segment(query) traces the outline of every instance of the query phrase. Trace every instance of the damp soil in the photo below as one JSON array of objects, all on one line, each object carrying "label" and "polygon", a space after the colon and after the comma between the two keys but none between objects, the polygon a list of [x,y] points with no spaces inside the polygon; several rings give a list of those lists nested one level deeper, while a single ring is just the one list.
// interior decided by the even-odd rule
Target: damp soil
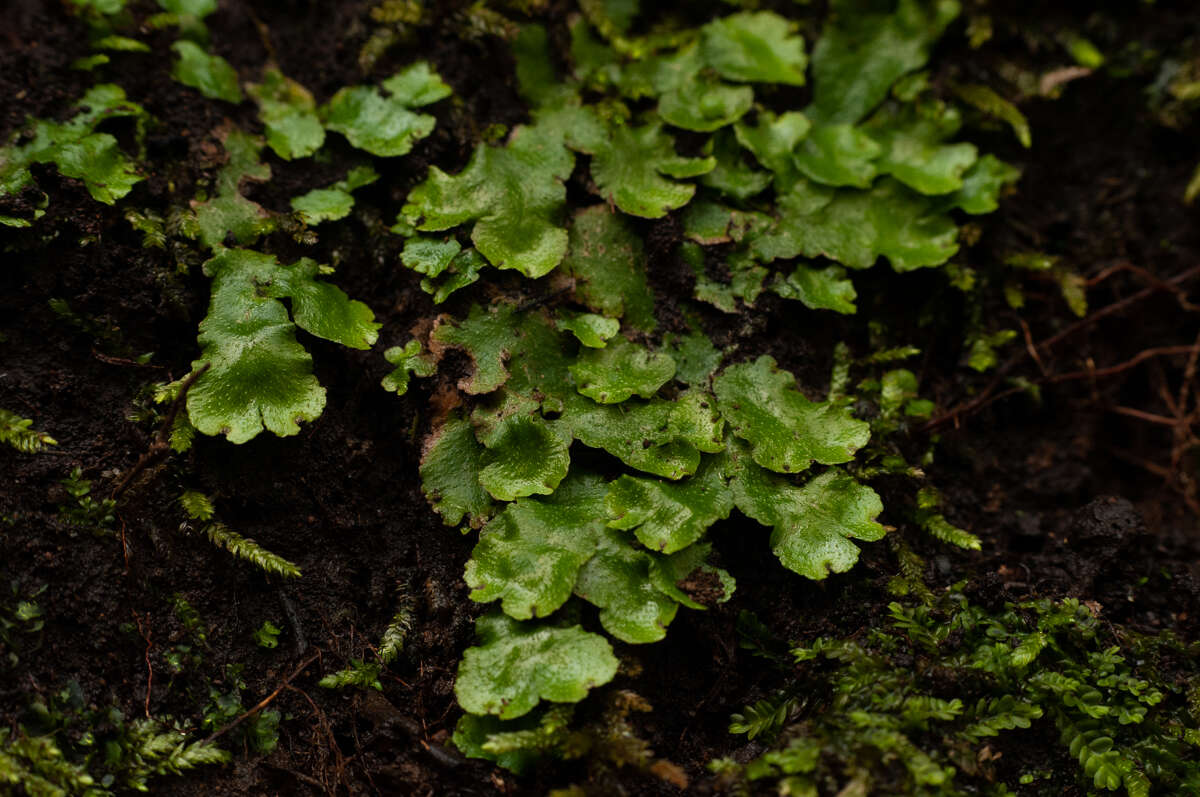
[{"label": "damp soil", "polygon": [[[458,715],[451,686],[480,608],[469,600],[461,575],[473,541],[440,523],[422,497],[416,468],[438,386],[420,385],[400,400],[377,387],[387,365],[376,352],[353,352],[306,337],[329,402],[322,417],[288,440],[265,434],[236,449],[214,438],[143,470],[120,498],[112,534],[97,535],[65,523],[58,509],[71,500],[59,482],[76,467],[104,497],[151,446],[157,428],[145,420],[150,386],[188,373],[208,282],[169,251],[145,248],[119,209],[94,203],[80,184],[45,169],[35,175],[53,202],[37,227],[0,233],[0,404],[51,430],[60,444],[39,456],[0,454],[0,578],[22,595],[38,594],[46,624],[0,681],[0,724],[15,723],[32,702],[76,681],[90,702],[126,713],[194,717],[213,689],[230,690],[239,668],[247,708],[285,684],[270,705],[283,714],[278,748],[268,755],[238,755],[231,766],[155,782],[156,794],[537,794],[587,776],[578,765],[560,764],[524,780],[457,754],[447,743]],[[915,369],[939,409],[933,423],[908,430],[914,452],[940,438],[928,475],[945,493],[948,518],[984,541],[978,554],[941,546],[911,528],[904,510],[912,488],[881,479],[886,521],[926,559],[931,586],[963,581],[979,603],[1070,595],[1097,604],[1109,619],[1149,633],[1168,629],[1192,641],[1200,628],[1200,541],[1191,482],[1197,463],[1178,455],[1173,429],[1146,416],[1168,416],[1186,374],[1186,357],[1138,357],[1148,350],[1196,342],[1200,251],[1197,212],[1179,201],[1196,160],[1200,128],[1165,126],[1147,105],[1150,72],[1118,76],[1102,71],[1065,85],[1060,97],[1023,103],[1036,137],[1024,151],[1002,129],[978,134],[987,148],[1023,168],[1023,179],[996,214],[983,218],[963,261],[985,273],[1012,251],[1050,251],[1087,278],[1091,317],[1076,319],[1051,285],[1031,291],[1019,316],[998,299],[985,312],[1022,331],[1021,343],[1004,350],[999,371],[979,375],[964,366],[963,331],[969,308],[938,274],[863,274],[859,317],[831,320],[766,296],[743,314],[702,313],[709,334],[740,357],[769,353],[816,389],[826,380],[836,340],[869,352],[873,318],[925,352]],[[382,180],[358,194],[364,213],[318,241],[319,258],[339,264],[339,285],[376,310],[383,344],[401,343],[420,319],[466,310],[468,297],[436,309],[397,262],[397,239],[382,232],[404,195],[434,161],[449,170],[463,164],[484,129],[525,119],[506,47],[495,37],[466,42],[436,30],[394,47],[365,73],[357,55],[373,29],[368,3],[292,1],[268,4],[227,2],[208,20],[214,49],[248,74],[270,57],[323,100],[340,86],[383,75],[416,58],[429,58],[460,98],[438,110],[438,128],[409,157],[382,163]],[[704,765],[718,755],[746,759],[761,749],[727,733],[728,716],[779,684],[780,675],[738,647],[734,624],[749,609],[784,640],[856,635],[877,622],[898,564],[887,543],[865,546],[859,567],[818,584],[794,577],[773,561],[760,528],[735,517],[712,534],[721,562],[739,581],[734,599],[707,612],[682,612],[659,645],[617,648],[624,665],[614,687],[636,690],[655,707],[631,719],[638,733],[688,775],[690,794],[712,790]],[[154,54],[118,59],[107,75],[158,120],[147,138],[147,159],[165,165],[136,187],[122,205],[165,212],[215,173],[213,131],[227,118],[256,131],[254,108],[209,102],[168,78]],[[935,81],[988,80],[1007,62],[1045,71],[1063,59],[1049,43],[1064,29],[1108,30],[1162,51],[1200,34],[1200,17],[1184,3],[1134,4],[1114,18],[1099,18],[1080,3],[1028,20],[1022,5],[996,3],[994,41],[974,52],[957,36],[937,54]],[[87,51],[87,29],[60,4],[20,0],[0,28],[0,131],[5,137],[27,117],[61,116],[94,78],[69,66]],[[224,523],[301,566],[304,578],[281,584],[217,551],[184,521],[175,498],[189,487],[213,495]],[[411,602],[415,621],[400,661],[383,676],[383,692],[333,692],[317,687],[319,676],[367,655],[403,595]],[[681,225],[669,218],[643,226],[653,286],[667,327],[679,323],[692,278],[674,253]],[[274,174],[251,198],[279,211],[291,196],[339,178],[354,155],[332,135],[329,157],[299,166],[268,157]],[[1072,769],[1045,728],[996,745],[1012,768]],[[179,596],[192,605],[208,630],[199,665],[171,675],[165,656],[193,638],[172,606]],[[623,770],[615,780],[627,794],[678,794],[677,786]],[[251,636],[267,619],[281,628],[278,648],[264,651]],[[1040,384],[1040,399],[1006,391],[1014,378]],[[146,34],[157,54],[169,48],[169,33]],[[442,3],[439,15],[450,26],[462,4]],[[298,246],[279,233],[270,245],[283,255]],[[72,315],[51,310],[50,299],[64,300]],[[529,291],[514,279],[498,291]],[[586,193],[577,175],[571,196]],[[132,3],[139,19],[153,9]]]}]

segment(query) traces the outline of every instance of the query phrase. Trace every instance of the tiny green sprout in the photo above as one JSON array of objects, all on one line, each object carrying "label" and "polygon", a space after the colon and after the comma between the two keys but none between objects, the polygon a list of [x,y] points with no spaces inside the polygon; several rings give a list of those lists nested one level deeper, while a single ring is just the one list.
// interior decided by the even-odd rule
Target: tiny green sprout
[{"label": "tiny green sprout", "polygon": [[268,620],[267,620],[254,632],[253,637],[256,644],[260,647],[266,649],[275,649],[278,645],[278,640],[281,630]]},{"label": "tiny green sprout", "polygon": [[436,371],[436,362],[427,354],[423,353],[421,343],[414,339],[402,347],[396,346],[388,348],[384,353],[384,358],[396,368],[382,379],[383,389],[401,396],[407,392],[411,376],[424,377],[432,376]]}]

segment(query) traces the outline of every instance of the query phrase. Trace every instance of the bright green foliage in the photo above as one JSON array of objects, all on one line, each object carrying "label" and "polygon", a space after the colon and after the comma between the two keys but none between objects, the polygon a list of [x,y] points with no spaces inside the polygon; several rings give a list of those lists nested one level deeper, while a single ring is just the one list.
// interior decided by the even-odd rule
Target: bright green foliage
[{"label": "bright green foliage", "polygon": [[877,172],[874,161],[882,152],[880,145],[862,130],[847,124],[829,124],[816,127],[806,136],[794,156],[794,165],[806,176],[819,183],[832,186],[869,187]]},{"label": "bright green foliage", "polygon": [[474,220],[471,237],[479,252],[498,268],[516,269],[530,278],[542,277],[561,262],[567,247],[567,230],[557,227],[554,220],[565,202],[564,180],[569,176],[575,160],[556,134],[535,126],[517,128],[504,148],[480,144],[465,170],[453,177],[432,166],[428,179],[411,192],[401,214],[423,231],[443,231]]},{"label": "bright green foliage", "polygon": [[158,3],[166,12],[182,16],[189,16],[201,19],[216,11],[218,6],[218,0],[157,0]]},{"label": "bright green foliage", "polygon": [[671,125],[698,132],[711,132],[737,121],[749,111],[753,104],[753,91],[748,87],[734,87],[700,76],[691,79],[662,95],[658,108],[660,116]]},{"label": "bright green foliage", "polygon": [[807,257],[826,256],[852,268],[870,268],[880,256],[887,257],[894,269],[901,272],[945,262],[958,250],[956,225],[948,216],[933,214],[931,205],[892,179],[882,179],[867,191],[838,191],[801,184],[780,200],[780,221],[777,228],[754,242],[755,252],[765,260],[803,255]]},{"label": "bright green foliage", "polygon": [[597,550],[580,571],[575,590],[578,595],[600,608],[600,622],[608,633],[624,642],[645,643],[661,640],[678,609],[678,603],[657,589],[650,580],[649,571],[654,559],[643,550],[630,545],[625,535],[615,530],[606,530],[599,536]]},{"label": "bright green foliage", "polygon": [[243,245],[251,243],[276,228],[276,221],[266,209],[241,195],[242,184],[246,181],[267,181],[271,175],[270,167],[260,162],[261,141],[227,124],[216,132],[227,152],[228,160],[217,175],[215,196],[208,198],[202,195],[192,201],[190,212],[182,219],[181,230],[184,235],[200,240],[205,247],[214,248],[225,244],[228,239]]},{"label": "bright green foliage", "polygon": [[617,319],[609,318],[591,313],[571,313],[567,312],[561,314],[556,323],[558,329],[571,332],[582,345],[592,348],[603,348],[607,346],[607,341],[615,336],[620,328],[620,323]]},{"label": "bright green foliage", "polygon": [[882,148],[877,166],[881,173],[886,173],[918,192],[929,195],[945,194],[961,189],[965,172],[977,161],[977,151],[974,145],[964,142],[949,144],[943,142],[956,134],[962,125],[958,111],[930,103],[908,106],[902,110],[889,107],[883,109],[868,122],[866,128]]},{"label": "bright green foliage", "polygon": [[797,111],[790,111],[777,116],[768,111],[758,113],[757,125],[752,126],[739,122],[734,128],[735,136],[738,143],[754,155],[755,159],[774,174],[777,190],[786,190],[794,182],[797,168],[793,158],[798,146],[810,133],[811,123],[805,115]]},{"label": "bright green foliage", "polygon": [[401,653],[413,623],[412,609],[411,602],[402,600],[401,607],[394,615],[381,636],[380,642],[377,653],[379,660],[385,665],[389,665],[395,662]]},{"label": "bright green foliage", "polygon": [[[628,719],[632,712],[647,713],[654,709],[650,704],[631,690],[618,690],[607,695],[602,711],[578,723],[573,705],[548,705],[510,721],[502,721],[493,716],[466,715],[460,718],[453,739],[454,746],[469,757],[488,759],[519,775],[546,759],[584,759],[591,768],[632,769],[679,785],[678,767],[669,761],[657,758],[647,743],[637,735],[637,730]],[[572,789],[564,793],[575,794],[577,790]],[[564,790],[556,790],[553,794],[563,794]]]},{"label": "bright green foliage", "polygon": [[854,314],[856,310],[855,302],[857,293],[852,282],[847,278],[845,269],[837,265],[831,265],[821,268],[800,264],[790,274],[772,284],[771,289],[781,297],[798,300],[811,309],[825,309],[845,314]]},{"label": "bright green foliage", "polygon": [[205,494],[192,490],[187,490],[179,496],[179,503],[191,520],[211,521],[215,514],[215,509],[211,501]]},{"label": "bright green foliage", "polygon": [[[817,102],[804,112],[755,109],[755,92],[805,83],[806,49],[793,24],[772,11],[736,13],[691,31],[649,24],[638,38],[598,0],[569,24],[571,53],[554,59],[544,28],[523,26],[513,45],[521,94],[529,101],[532,123],[516,128],[501,146],[483,142],[457,176],[434,169],[411,193],[394,230],[407,238],[401,260],[430,291],[461,271],[476,279],[479,268],[456,265],[467,254],[536,279],[558,268],[546,292],[529,293],[517,283],[494,287],[491,307],[474,305],[464,317],[438,319],[429,338],[432,357],[460,348],[473,363],[457,385],[467,406],[435,426],[421,471],[428,495],[447,523],[483,527],[465,572],[473,600],[498,603],[501,613],[481,619],[481,643],[468,651],[457,682],[460,704],[469,712],[455,740],[468,753],[519,768],[546,754],[567,754],[566,712],[529,712],[540,699],[579,700],[588,688],[574,681],[571,696],[555,698],[535,682],[541,672],[513,640],[556,634],[556,662],[588,662],[603,639],[561,624],[573,622],[581,600],[596,606],[605,633],[628,643],[660,640],[681,606],[700,610],[730,597],[734,581],[713,562],[708,532],[736,509],[771,529],[762,535],[785,567],[813,580],[847,570],[857,562],[860,542],[880,540],[882,503],[875,491],[838,468],[798,480],[811,466],[864,462],[861,474],[914,472],[884,439],[865,451],[875,424],[882,439],[930,409],[903,368],[866,381],[855,397],[874,409],[871,423],[852,416],[847,352],[828,401],[811,401],[769,356],[721,368],[724,355],[702,331],[658,341],[635,334],[653,332],[656,322],[642,244],[622,214],[656,219],[681,210],[685,242],[677,253],[696,276],[696,296],[733,314],[768,290],[813,308],[853,314],[858,296],[846,270],[870,268],[883,256],[897,272],[943,264],[959,249],[953,212],[987,212],[1016,173],[957,140],[959,116],[939,101],[929,80],[896,81],[925,64],[929,48],[958,9],[954,2],[840,3],[813,75]],[[575,153],[590,156],[587,186],[608,201],[563,221]],[[745,720],[761,732],[787,723],[787,699]],[[612,456],[600,477],[584,471],[577,443]],[[963,707],[930,700],[913,707],[913,715],[949,716]],[[681,157],[665,124],[703,135],[679,135],[695,158]],[[916,766],[931,783],[946,772],[929,758]],[[411,345],[395,355],[397,366],[416,361],[421,348]],[[790,753],[816,763],[820,749]]]},{"label": "bright green foliage", "polygon": [[831,572],[845,572],[857,562],[859,549],[851,540],[875,541],[883,537],[885,529],[873,519],[882,511],[882,502],[874,491],[837,470],[828,470],[802,487],[797,487],[758,466],[745,455],[737,455],[733,461],[730,486],[735,504],[744,514],[773,529],[770,542],[772,549],[786,567],[809,578],[823,579]]},{"label": "bright green foliage", "polygon": [[816,403],[809,400],[796,389],[793,375],[777,369],[774,359],[765,355],[752,362],[727,367],[713,382],[721,413],[735,434],[750,442],[753,459],[761,466],[783,473],[794,473],[807,469],[814,460],[822,464],[836,464],[850,461],[856,451],[867,443],[870,435],[869,424],[853,418],[845,408],[830,402]]},{"label": "bright green foliage", "polygon": [[[730,600],[737,584],[729,573],[708,563],[712,547],[711,543],[697,543],[668,556],[651,558],[649,577],[651,582],[659,591],[688,608],[704,611],[710,605],[695,600],[692,595],[684,591],[681,586],[695,586],[691,583],[698,575],[701,587],[708,586],[715,580],[720,586],[720,595],[696,595],[714,603],[721,603]],[[707,579],[709,584],[702,583]]]},{"label": "bright green foliage", "polygon": [[990,153],[979,158],[973,166],[963,175],[961,188],[950,196],[955,206],[969,214],[978,215],[994,212],[998,208],[1000,195],[1003,189],[1016,181],[1020,174],[1018,169],[1001,161]]},{"label": "bright green foliage", "polygon": [[260,647],[266,649],[274,649],[278,647],[278,638],[282,630],[276,626],[267,619],[253,634],[254,641]]},{"label": "bright green foliage", "polygon": [[[200,326],[201,356],[192,367],[210,366],[195,382],[187,397],[188,414],[194,426],[205,435],[224,434],[231,442],[242,443],[256,436],[264,428],[283,436],[299,433],[298,422],[316,419],[325,405],[324,391],[311,372],[311,357],[295,339],[295,325],[319,337],[363,350],[376,341],[378,327],[369,308],[348,298],[336,287],[316,280],[320,266],[307,258],[287,267],[280,266],[273,256],[239,249],[225,250],[205,263],[205,272],[214,278],[209,313]],[[292,321],[281,300],[291,299]]]},{"label": "bright green foliage", "polygon": [[[147,114],[140,106],[127,100],[123,89],[111,84],[100,84],[89,89],[76,106],[80,111],[67,122],[28,120],[33,136],[28,143],[0,148],[0,196],[14,195],[34,182],[28,166],[35,163],[54,163],[62,175],[82,180],[93,198],[110,205],[127,194],[140,179],[132,162],[120,151],[116,140],[111,134],[95,132],[96,127],[107,119],[126,117],[144,120]],[[0,222],[9,226],[29,226],[29,220],[0,215]]]},{"label": "bright green foliage", "polygon": [[570,228],[569,248],[561,269],[574,279],[574,294],[577,300],[598,313],[615,318],[623,317],[626,323],[637,329],[650,332],[656,325],[653,313],[653,295],[647,284],[645,272],[645,258],[641,242],[619,216],[603,206],[594,206],[577,214]]},{"label": "bright green foliage", "polygon": [[494,761],[500,766],[521,775],[546,754],[561,753],[564,740],[569,734],[567,724],[574,714],[574,706],[556,705],[545,710],[529,713],[518,719],[506,722],[489,715],[464,714],[458,722],[452,740],[455,747],[466,756]]},{"label": "bright green foliage", "polygon": [[476,439],[470,423],[455,413],[445,420],[425,442],[420,469],[423,489],[428,500],[447,525],[459,525],[465,518],[474,526],[480,525],[491,513],[493,501],[479,481],[478,475],[482,467],[484,448]]},{"label": "bright green foliage", "polygon": [[760,736],[769,739],[773,739],[789,718],[791,711],[795,708],[796,700],[782,692],[770,699],[765,699],[746,707],[742,713],[735,713],[730,716],[729,733],[734,734],[744,734],[750,741]]},{"label": "bright green foliage", "polygon": [[302,572],[295,564],[265,549],[252,539],[243,536],[233,531],[217,520],[204,528],[204,533],[214,545],[225,549],[234,556],[251,564],[269,575],[277,575],[283,578],[299,578]]},{"label": "bright green foliage", "polygon": [[618,663],[607,641],[576,626],[562,627],[540,624],[520,623],[501,614],[489,614],[480,618],[475,626],[480,645],[467,650],[460,665],[455,689],[460,705],[472,714],[494,714],[503,719],[517,718],[529,712],[542,700],[557,702],[579,702],[590,689],[608,682],[615,676]]},{"label": "bright green foliage", "polygon": [[431,343],[445,347],[452,346],[462,349],[470,355],[475,367],[472,375],[460,381],[459,388],[469,394],[484,394],[494,391],[506,382],[510,375],[505,365],[517,343],[513,308],[509,305],[501,304],[494,307],[493,312],[487,312],[477,305],[473,306],[467,319],[460,321],[457,325],[439,324],[431,335]]},{"label": "bright green foliage", "polygon": [[582,352],[570,370],[577,383],[579,392],[602,404],[621,403],[635,394],[647,399],[675,375],[675,361],[667,354],[648,350],[623,338],[618,338],[603,349],[590,349]]},{"label": "bright green foliage", "polygon": [[595,552],[604,527],[604,505],[605,487],[599,479],[588,476],[573,476],[547,499],[522,499],[511,504],[485,527],[466,567],[465,580],[473,588],[471,599],[482,602],[500,599],[504,614],[517,619],[547,616],[563,605],[571,595],[580,569]]},{"label": "bright green foliage", "polygon": [[150,792],[150,782],[159,777],[177,775],[197,767],[227,763],[231,756],[212,743],[196,739],[178,723],[156,718],[140,718],[128,721],[116,707],[88,708],[80,686],[72,680],[66,688],[32,704],[19,725],[0,728],[0,789],[9,794],[102,797],[132,792]]},{"label": "bright green foliage", "polygon": [[807,62],[803,39],[796,35],[789,35],[795,26],[787,20],[771,12],[736,14],[710,23],[703,28],[701,47],[705,61],[723,77],[735,81],[804,85]]},{"label": "bright green foliage", "polygon": [[711,376],[721,364],[723,355],[706,335],[698,331],[693,331],[686,335],[668,335],[665,340],[669,352],[677,364],[675,378],[679,381],[691,386],[707,386]]},{"label": "bright green foliage", "polygon": [[611,518],[608,525],[618,529],[633,530],[639,541],[649,549],[669,554],[679,551],[700,539],[713,523],[728,516],[733,506],[733,496],[727,488],[721,460],[717,457],[706,460],[694,477],[678,482],[663,481],[622,475],[612,483],[605,501],[606,511]]},{"label": "bright green foliage", "polygon": [[712,171],[700,177],[700,183],[734,199],[743,201],[760,193],[770,185],[773,179],[771,174],[755,169],[745,158],[735,132],[725,129],[714,134],[707,150],[717,163]]},{"label": "bright green foliage", "polygon": [[259,117],[265,127],[267,144],[280,157],[286,160],[310,156],[320,149],[325,139],[325,131],[317,112],[317,106],[311,93],[300,84],[286,77],[276,67],[269,67],[264,72],[262,84],[247,84],[247,91],[259,106]]},{"label": "bright green foliage", "polygon": [[575,438],[587,446],[605,450],[631,467],[651,474],[675,480],[697,472],[702,451],[722,448],[720,418],[714,416],[713,407],[705,408],[695,401],[677,402],[656,399],[649,401],[632,400],[618,405],[600,405],[590,402],[574,404],[564,418]]},{"label": "bright green foliage", "polygon": [[955,94],[960,99],[978,109],[1007,123],[1023,147],[1028,148],[1032,145],[1032,136],[1028,121],[1017,107],[997,93],[994,89],[981,84],[955,86]]},{"label": "bright green foliage", "polygon": [[[478,281],[480,271],[488,264],[476,249],[463,249],[456,239],[438,240],[415,235],[407,240],[400,259],[405,266],[424,275],[420,283],[422,290],[433,295],[435,303],[441,303],[457,290]],[[441,277],[440,281],[434,280]]]},{"label": "bright green foliage", "polygon": [[672,141],[661,129],[661,124],[655,123],[642,127],[620,126],[599,146],[589,151],[593,154],[591,173],[602,196],[627,214],[648,218],[659,218],[689,202],[695,192],[695,186],[666,179],[663,175],[678,178],[694,177],[711,171],[717,162],[711,158],[687,158],[676,155]]},{"label": "bright green foliage", "polygon": [[91,493],[92,481],[82,478],[82,469],[77,466],[60,482],[75,504],[59,506],[60,517],[72,525],[91,528],[95,532],[100,533],[110,530],[116,519],[115,515],[116,501],[111,498],[95,499]]},{"label": "bright green foliage", "polygon": [[914,519],[922,529],[940,541],[965,549],[978,551],[982,549],[982,541],[975,535],[950,523],[943,514],[937,511],[942,503],[942,497],[935,488],[925,487],[918,492],[916,509]]},{"label": "bright green foliage", "polygon": [[382,157],[393,157],[407,154],[416,141],[428,136],[434,128],[434,117],[411,110],[433,103],[450,95],[452,91],[425,62],[418,62],[384,81],[381,87],[388,93],[384,95],[376,88],[368,86],[347,87],[340,90],[319,110],[326,128],[343,134],[353,146]]},{"label": "bright green foliage", "polygon": [[482,440],[487,450],[481,461],[483,466],[479,473],[479,482],[495,499],[508,501],[535,494],[547,495],[554,491],[567,473],[569,463],[568,440],[554,427],[535,415],[512,415],[499,421],[493,431]]},{"label": "bright green foliage", "polygon": [[432,376],[436,371],[436,362],[428,355],[422,352],[420,341],[412,340],[403,347],[391,347],[384,352],[385,359],[396,368],[381,381],[383,388],[400,396],[405,394],[409,386],[411,376],[424,377]]},{"label": "bright green foliage", "polygon": [[207,52],[194,42],[187,40],[178,40],[171,46],[178,59],[173,66],[172,76],[182,84],[196,89],[206,97],[239,104],[243,98],[237,73],[234,69],[224,58]]},{"label": "bright green foliage", "polygon": [[81,9],[93,11],[99,14],[106,15],[114,15],[119,13],[124,10],[126,0],[71,0],[71,4]]},{"label": "bright green foliage", "polygon": [[371,688],[381,692],[383,687],[380,678],[382,667],[378,663],[352,659],[349,667],[329,674],[321,678],[317,685],[329,689],[342,689],[350,687],[365,689]]},{"label": "bright green foliage", "polygon": [[462,250],[461,244],[453,238],[442,240],[414,235],[406,241],[401,256],[401,260],[404,266],[428,277],[438,277],[449,267]]},{"label": "bright green foliage", "polygon": [[57,445],[57,441],[49,435],[31,428],[33,422],[29,419],[25,419],[10,411],[0,408],[0,443],[6,444],[19,451],[26,453],[36,453],[48,445]]},{"label": "bright green foliage", "polygon": [[978,372],[985,372],[996,366],[998,362],[998,356],[996,349],[1014,340],[1018,334],[1016,330],[1004,329],[991,333],[987,333],[980,329],[975,331],[968,338],[967,365]]},{"label": "bright green foliage", "polygon": [[379,175],[369,165],[352,168],[345,178],[324,189],[314,189],[301,196],[291,199],[291,207],[298,213],[305,224],[313,225],[326,221],[332,221],[344,218],[351,212],[354,202],[351,192],[361,187],[374,183]]},{"label": "bright green foliage", "polygon": [[959,0],[897,0],[891,13],[884,9],[892,3],[881,4],[867,0],[834,0],[830,5],[831,21],[826,24],[813,51],[814,100],[808,115],[825,123],[854,123],[859,121],[885,98],[892,85],[902,76],[923,66],[928,59],[931,46],[960,11]]},{"label": "bright green foliage", "polygon": [[[1080,762],[1079,781],[1087,787],[1135,795],[1193,793],[1200,785],[1200,769],[1186,740],[1196,732],[1174,670],[1165,678],[1154,670],[1168,650],[1182,651],[1169,636],[1148,640],[1100,619],[1074,599],[1010,604],[994,614],[968,604],[956,586],[931,607],[890,604],[890,624],[853,640],[821,639],[792,651],[802,675],[781,694],[744,711],[735,733],[768,727],[781,733],[779,746],[742,766],[727,760],[712,763],[726,781],[773,781],[786,793],[815,795],[817,782],[836,790],[851,784],[867,793],[965,795],[999,787],[1006,794],[1002,779],[977,756],[984,739],[995,755],[1004,755],[1008,741],[1044,718],[1056,724],[1067,752]],[[771,707],[787,705],[787,694],[832,694],[831,704],[797,722],[771,713]],[[1043,736],[1013,741],[1026,751]],[[1114,637],[1126,645],[1109,645]]]}]

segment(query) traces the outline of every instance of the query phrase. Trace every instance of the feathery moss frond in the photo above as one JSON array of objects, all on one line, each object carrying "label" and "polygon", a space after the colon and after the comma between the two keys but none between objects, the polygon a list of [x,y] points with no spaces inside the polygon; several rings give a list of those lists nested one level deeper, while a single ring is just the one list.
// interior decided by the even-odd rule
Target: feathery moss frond
[{"label": "feathery moss frond", "polygon": [[11,411],[0,408],[0,442],[8,445],[24,453],[36,453],[48,445],[56,445],[57,441],[48,434],[32,429],[32,420],[22,418]]},{"label": "feathery moss frond", "polygon": [[301,576],[301,570],[293,563],[265,549],[252,539],[244,537],[230,529],[218,520],[205,527],[204,532],[213,544],[226,549],[233,555],[250,563],[269,574],[274,574],[286,578],[297,578]]}]

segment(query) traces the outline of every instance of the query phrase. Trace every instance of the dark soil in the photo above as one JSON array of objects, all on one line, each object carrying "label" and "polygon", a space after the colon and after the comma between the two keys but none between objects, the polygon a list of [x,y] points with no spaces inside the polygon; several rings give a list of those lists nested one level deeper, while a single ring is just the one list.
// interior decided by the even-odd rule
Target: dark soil
[{"label": "dark soil", "polygon": [[[435,385],[398,399],[377,387],[387,365],[380,356],[305,339],[329,399],[324,415],[295,438],[260,437],[234,450],[221,439],[200,439],[190,453],[149,467],[121,497],[114,535],[97,536],[64,523],[58,509],[70,500],[58,482],[77,466],[104,497],[150,446],[156,426],[128,419],[148,406],[148,386],[187,374],[208,293],[198,268],[183,276],[169,250],[145,249],[119,210],[93,202],[80,184],[44,169],[35,176],[53,202],[33,230],[0,232],[7,260],[0,279],[0,403],[53,433],[60,445],[34,457],[0,452],[0,577],[25,596],[39,590],[47,626],[0,683],[0,720],[13,724],[36,695],[49,695],[74,679],[95,705],[117,704],[127,715],[195,716],[212,683],[227,690],[226,665],[241,664],[248,708],[309,662],[271,704],[284,714],[277,751],[154,785],[157,794],[537,794],[583,775],[568,765],[522,781],[445,746],[457,718],[452,681],[478,612],[460,577],[473,541],[442,525],[422,497],[416,468]],[[904,510],[912,489],[882,480],[886,517],[928,562],[931,586],[965,581],[983,604],[1034,596],[1074,596],[1099,604],[1110,621],[1196,640],[1200,622],[1200,537],[1194,505],[1196,461],[1177,451],[1172,428],[1126,411],[1169,416],[1188,358],[1151,356],[1116,373],[1088,376],[1159,347],[1192,345],[1200,328],[1190,307],[1200,275],[1163,286],[1200,265],[1200,227],[1180,198],[1199,155],[1200,126],[1166,127],[1148,106],[1152,70],[1118,77],[1103,70],[1065,86],[1061,98],[1025,102],[1035,145],[1025,152],[1003,130],[971,134],[1025,171],[1017,190],[981,228],[964,261],[986,276],[1011,251],[1047,250],[1088,278],[1092,317],[1079,322],[1049,283],[1034,290],[1019,317],[997,297],[984,315],[1027,333],[1032,345],[1078,327],[1033,358],[1022,342],[1003,350],[1000,371],[981,375],[962,367],[965,301],[936,274],[866,274],[858,318],[833,322],[767,297],[743,316],[703,316],[718,345],[738,344],[738,357],[768,352],[815,388],[826,380],[834,341],[869,350],[868,317],[884,321],[899,339],[924,349],[919,376],[943,415],[910,433],[914,450],[941,435],[930,480],[945,492],[949,519],[982,537],[983,553],[942,546],[911,528]],[[506,46],[494,37],[465,42],[437,29],[391,50],[364,76],[357,55],[373,28],[365,2],[227,2],[208,20],[215,49],[249,75],[270,57],[323,100],[339,87],[386,74],[418,57],[431,59],[461,99],[438,111],[437,130],[408,157],[385,162],[383,180],[359,194],[367,221],[321,237],[318,258],[340,261],[338,283],[384,321],[381,344],[401,343],[417,320],[469,307],[469,295],[435,310],[411,273],[397,267],[397,238],[383,233],[405,194],[435,160],[444,168],[464,163],[483,129],[524,119]],[[708,789],[707,761],[719,755],[747,758],[760,748],[726,732],[729,715],[777,684],[779,675],[738,647],[734,624],[740,611],[751,608],[779,637],[849,636],[878,621],[897,562],[887,543],[866,546],[859,568],[818,584],[792,576],[772,558],[760,527],[734,518],[713,534],[722,563],[739,581],[734,600],[707,612],[682,612],[662,644],[618,648],[627,672],[615,685],[638,690],[656,709],[631,720],[658,753],[683,767],[696,794]],[[254,131],[254,108],[209,102],[171,80],[157,62],[173,34],[149,34],[155,54],[122,56],[106,74],[159,121],[147,141],[147,159],[170,165],[137,187],[124,204],[164,212],[214,173],[210,133],[227,117]],[[1186,3],[1133,4],[1112,18],[1066,9],[1030,21],[996,4],[996,38],[976,53],[954,32],[937,58],[939,80],[987,80],[1008,63],[1045,70],[1068,62],[1050,43],[1059,30],[1079,29],[1168,51],[1200,33],[1200,15]],[[87,51],[87,29],[59,3],[20,0],[0,28],[0,132],[5,136],[27,116],[61,116],[94,78],[68,66]],[[175,498],[188,487],[213,495],[223,522],[301,566],[304,578],[284,585],[218,551],[186,524]],[[332,692],[316,686],[319,677],[369,653],[403,595],[415,606],[414,630],[382,693]],[[315,167],[270,160],[274,177],[251,195],[270,209],[286,209],[288,197],[338,178],[354,158],[344,141],[331,135],[332,156]],[[655,290],[668,322],[692,286],[674,251],[679,223],[671,219],[645,227]],[[171,606],[175,595],[187,598],[209,629],[202,665],[171,677],[162,654],[189,636]],[[1014,771],[1059,749],[1048,728],[1004,749]],[[643,775],[621,775],[629,794],[675,794],[678,789]],[[1015,377],[1044,382],[1040,403],[1020,393],[990,401]],[[262,650],[251,637],[265,619],[283,628],[278,650]],[[85,329],[49,309],[51,298],[65,299]],[[445,3],[440,19],[452,26],[455,3]],[[279,233],[273,251],[296,246]],[[131,359],[153,350],[150,366]]]}]

